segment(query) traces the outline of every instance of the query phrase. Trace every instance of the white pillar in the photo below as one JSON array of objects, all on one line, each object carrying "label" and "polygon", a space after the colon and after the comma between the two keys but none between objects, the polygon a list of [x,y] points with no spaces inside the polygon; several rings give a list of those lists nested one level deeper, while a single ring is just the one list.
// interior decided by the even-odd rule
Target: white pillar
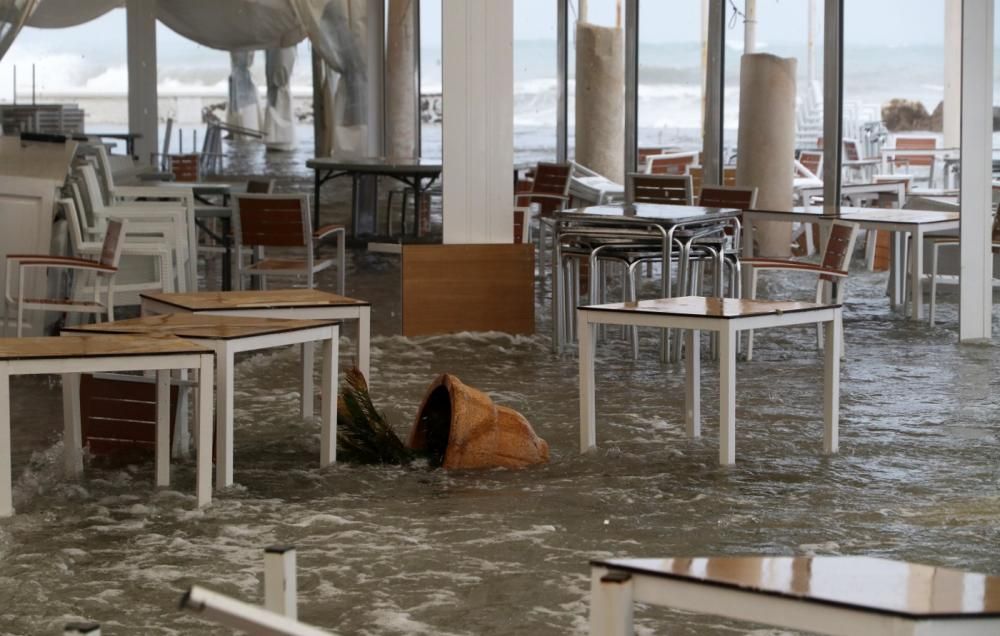
[{"label": "white pillar", "polygon": [[443,101],[445,110],[443,120],[444,204],[444,243],[510,243],[513,239],[513,51],[513,3],[490,0],[443,0]]},{"label": "white pillar", "polygon": [[962,29],[962,0],[945,0],[944,69],[943,124],[943,145],[947,148],[959,147],[961,135],[961,70],[962,64],[961,51]]},{"label": "white pillar", "polygon": [[961,141],[961,200],[960,339],[965,342],[991,338],[992,290],[991,218],[993,65],[994,27],[994,3],[980,0],[964,0],[962,4]]},{"label": "white pillar", "polygon": [[141,133],[142,137],[136,140],[135,151],[140,161],[144,163],[150,161],[152,154],[157,152],[158,140],[157,67],[155,0],[127,0],[127,43],[128,65],[129,131]]},{"label": "white pillar", "polygon": [[816,18],[816,0],[808,0],[808,25],[807,48],[807,70],[808,90],[812,91],[812,85],[816,78],[815,69],[815,41],[817,21]]}]

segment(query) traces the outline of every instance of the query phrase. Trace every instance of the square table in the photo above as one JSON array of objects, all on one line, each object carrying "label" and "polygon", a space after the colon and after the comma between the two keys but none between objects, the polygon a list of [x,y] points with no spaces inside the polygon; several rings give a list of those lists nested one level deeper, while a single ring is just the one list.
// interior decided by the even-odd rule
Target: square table
[{"label": "square table", "polygon": [[581,453],[596,448],[595,385],[594,354],[598,324],[687,329],[686,344],[685,426],[688,437],[700,437],[700,331],[718,332],[720,367],[720,464],[728,465],[735,463],[735,374],[738,331],[815,323],[830,323],[825,331],[824,420],[823,451],[834,454],[838,449],[839,386],[842,310],[840,305],[782,301],[766,301],[689,296],[636,302],[584,306],[577,309],[579,342],[580,437]]},{"label": "square table", "polygon": [[940,567],[859,556],[800,556],[794,557],[746,556],[592,560],[591,565],[590,635],[621,636],[633,634],[633,603],[638,602],[816,633],[856,636],[906,636],[1000,634],[1000,577]]},{"label": "square table", "polygon": [[[64,329],[63,333],[143,334],[172,335],[196,342],[216,352],[216,488],[224,488],[233,484],[233,409],[235,354],[297,344],[322,342],[324,347],[322,390],[320,467],[324,467],[336,461],[337,383],[339,323],[329,320],[295,320],[208,315],[184,313],[151,316]],[[198,422],[199,440],[205,425],[211,418]],[[311,404],[314,398],[311,392],[302,398]]]},{"label": "square table", "polygon": [[[79,377],[81,373],[117,371],[157,371],[156,486],[169,486],[169,371],[176,369],[195,369],[199,371],[198,414],[207,421],[211,418],[213,354],[211,350],[173,336],[115,335],[89,335],[64,337],[0,338],[0,517],[13,515],[10,419],[10,377],[16,375],[61,374],[63,381],[65,471],[70,476],[78,476],[83,471],[79,400]],[[197,506],[204,506],[211,501],[211,430],[206,426],[199,434],[196,487]]]},{"label": "square table", "polygon": [[[276,289],[278,290],[180,293],[141,293],[141,311],[143,315],[155,315],[171,313],[189,313],[270,318],[356,321],[358,330],[357,344],[359,368],[371,387],[370,362],[371,306],[369,302],[314,289]],[[312,395],[312,372],[313,366],[312,347],[305,346],[303,353],[302,395]],[[312,403],[304,401],[302,415],[308,418],[312,413]]]}]

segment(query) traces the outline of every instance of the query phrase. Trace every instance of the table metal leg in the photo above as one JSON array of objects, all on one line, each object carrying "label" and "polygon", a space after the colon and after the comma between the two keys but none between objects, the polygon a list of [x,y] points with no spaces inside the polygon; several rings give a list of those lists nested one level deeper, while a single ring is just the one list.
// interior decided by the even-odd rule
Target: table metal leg
[{"label": "table metal leg", "polygon": [[212,408],[213,360],[212,355],[202,355],[198,376],[198,399],[197,406],[199,426],[198,425],[197,475],[196,498],[198,507],[202,507],[211,502],[212,480]]},{"label": "table metal leg", "polygon": [[70,373],[62,375],[64,407],[64,415],[68,415],[64,421],[64,456],[66,476],[71,479],[80,477],[83,471],[82,450],[82,434],[80,404],[80,373]]},{"label": "table metal leg", "polygon": [[10,383],[9,374],[5,366],[0,372],[0,517],[10,517],[14,512],[12,498],[12,482],[11,439],[10,424],[11,416],[10,393]]},{"label": "table metal leg", "polygon": [[700,357],[700,330],[688,330],[686,334],[686,366],[685,399],[685,429],[689,438],[699,438],[701,433],[700,410],[700,376],[701,372]]},{"label": "table metal leg", "polygon": [[591,579],[591,601],[589,623],[589,632],[591,636],[630,636],[634,635],[633,626],[634,597],[632,576],[625,572],[609,571],[604,568],[592,568]]},{"label": "table metal leg", "polygon": [[[215,381],[217,394],[216,399],[216,488],[221,489],[233,485],[233,396],[234,386],[233,379],[235,356],[223,343],[216,351]],[[202,421],[200,428],[211,428],[211,415],[207,419]],[[199,439],[203,438],[199,430]]]},{"label": "table metal leg", "polygon": [[587,312],[577,311],[579,350],[578,354],[579,362],[580,438],[581,452],[585,452],[596,447],[595,386],[594,351],[596,340],[596,325],[589,322]]},{"label": "table metal leg", "polygon": [[839,407],[840,363],[842,344],[842,312],[837,311],[833,320],[825,331],[824,366],[824,428],[823,449],[824,453],[830,454],[838,452],[839,444]]},{"label": "table metal leg", "polygon": [[157,370],[156,375],[156,440],[155,445],[156,487],[169,487],[170,481],[170,370]]},{"label": "table metal leg", "polygon": [[301,384],[300,414],[303,419],[307,419],[313,417],[314,413],[314,381],[313,377],[315,350],[313,342],[309,342],[301,344],[302,371]]},{"label": "table metal leg", "polygon": [[720,372],[720,464],[730,465],[735,463],[735,402],[736,362],[735,331],[730,324],[719,330]]},{"label": "table metal leg", "polygon": [[336,462],[337,420],[339,335],[339,327],[332,327],[331,337],[323,343],[322,408],[321,451],[320,466],[324,467]]}]

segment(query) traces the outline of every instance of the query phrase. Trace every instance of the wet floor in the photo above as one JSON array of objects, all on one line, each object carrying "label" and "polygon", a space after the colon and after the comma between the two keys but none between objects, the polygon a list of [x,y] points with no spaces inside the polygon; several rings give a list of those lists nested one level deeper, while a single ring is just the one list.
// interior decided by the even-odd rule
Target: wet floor
[{"label": "wet floor", "polygon": [[[342,634],[564,634],[585,632],[590,558],[734,554],[864,554],[1000,573],[1000,445],[998,419],[1000,353],[995,345],[958,346],[956,296],[946,294],[937,328],[913,323],[886,307],[883,274],[852,272],[845,316],[847,354],[842,373],[840,455],[822,457],[822,362],[810,328],[758,333],[754,361],[737,366],[737,465],[718,467],[717,366],[704,361],[703,438],[692,442],[683,436],[683,368],[658,362],[655,333],[644,334],[639,361],[632,361],[627,344],[611,339],[598,349],[598,451],[578,454],[577,362],[572,352],[558,357],[549,351],[547,285],[539,285],[538,336],[517,337],[495,334],[406,339],[398,337],[399,273],[395,258],[352,253],[347,292],[373,301],[373,396],[405,436],[424,390],[437,372],[448,371],[525,414],[553,450],[550,465],[530,470],[447,473],[424,468],[341,465],[319,471],[319,423],[297,418],[297,358],[291,350],[246,357],[236,369],[236,484],[202,510],[193,509],[193,466],[184,460],[175,464],[173,489],[154,491],[151,461],[117,469],[90,466],[84,479],[73,483],[61,478],[60,390],[46,379],[17,379],[13,389],[15,517],[0,521],[0,634],[53,634],[71,618],[98,621],[106,634],[228,634],[176,608],[181,594],[193,583],[259,603],[264,547],[277,543],[298,546],[299,618]],[[776,634],[768,628],[657,608],[639,607],[635,615],[639,634]],[[810,297],[807,279],[780,278],[766,287],[768,295]]]}]

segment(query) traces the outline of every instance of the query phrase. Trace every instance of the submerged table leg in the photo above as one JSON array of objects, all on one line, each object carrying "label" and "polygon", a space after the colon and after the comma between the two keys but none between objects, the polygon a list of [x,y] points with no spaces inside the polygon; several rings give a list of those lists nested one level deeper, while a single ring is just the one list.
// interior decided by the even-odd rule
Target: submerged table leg
[{"label": "submerged table leg", "polygon": [[591,601],[589,621],[589,632],[591,636],[633,636],[633,613],[634,609],[632,576],[625,572],[608,570],[594,567],[591,573]]},{"label": "submerged table leg", "polygon": [[834,318],[825,331],[824,370],[824,430],[823,447],[824,453],[830,454],[838,452],[839,446],[839,406],[840,366],[842,330],[842,316],[841,311],[837,310]]},{"label": "submerged table leg", "polygon": [[9,375],[5,363],[0,373],[0,517],[7,517],[13,515],[12,488],[11,434],[10,429],[11,412],[10,401],[10,384]]},{"label": "submerged table leg", "polygon": [[300,409],[301,417],[305,419],[314,417],[314,384],[313,375],[315,351],[313,342],[306,342],[301,345],[302,371],[301,394]]},{"label": "submerged table leg", "polygon": [[371,330],[370,317],[370,307],[365,306],[359,309],[358,324],[358,338],[357,342],[358,356],[358,362],[360,370],[363,373],[370,389],[372,382],[370,367],[370,360],[371,356],[370,349]]},{"label": "submerged table leg", "polygon": [[199,426],[197,432],[197,457],[196,498],[198,507],[202,507],[211,502],[212,480],[212,411],[213,355],[202,355],[198,376],[198,399],[197,406]]},{"label": "submerged table leg", "polygon": [[911,316],[913,320],[921,321],[923,306],[922,282],[923,259],[923,233],[919,226],[910,234],[912,238],[910,268],[910,298],[912,303],[911,310]]},{"label": "submerged table leg", "polygon": [[735,331],[730,323],[719,330],[720,368],[720,449],[719,458],[720,464],[730,465],[735,463],[735,388],[736,376],[735,372],[736,364]]},{"label": "submerged table leg", "polygon": [[158,370],[156,374],[156,439],[155,444],[156,486],[161,487],[168,487],[170,482],[170,370]]},{"label": "submerged table leg", "polygon": [[581,453],[596,448],[595,385],[594,352],[596,337],[596,325],[589,322],[589,314],[585,311],[577,311],[579,346],[579,379],[580,421],[580,441]]},{"label": "submerged table leg", "polygon": [[688,330],[686,337],[686,372],[685,395],[685,427],[687,435],[692,438],[700,437],[701,432],[700,425],[700,376],[701,372],[700,357],[700,330]]},{"label": "submerged table leg", "polygon": [[67,478],[77,478],[83,473],[82,447],[82,434],[80,404],[80,373],[75,373],[62,374],[64,409],[64,415],[68,415],[64,422],[64,451],[65,471]]},{"label": "submerged table leg", "polygon": [[339,336],[339,327],[333,326],[330,339],[323,342],[322,409],[321,449],[320,464],[323,467],[336,462],[337,420]]},{"label": "submerged table leg", "polygon": [[[215,384],[217,393],[216,400],[216,488],[221,489],[233,485],[233,429],[234,353],[223,344],[216,352]],[[203,420],[199,428],[207,428],[211,430],[211,415],[207,419]],[[203,438],[199,431],[199,440]]]}]

